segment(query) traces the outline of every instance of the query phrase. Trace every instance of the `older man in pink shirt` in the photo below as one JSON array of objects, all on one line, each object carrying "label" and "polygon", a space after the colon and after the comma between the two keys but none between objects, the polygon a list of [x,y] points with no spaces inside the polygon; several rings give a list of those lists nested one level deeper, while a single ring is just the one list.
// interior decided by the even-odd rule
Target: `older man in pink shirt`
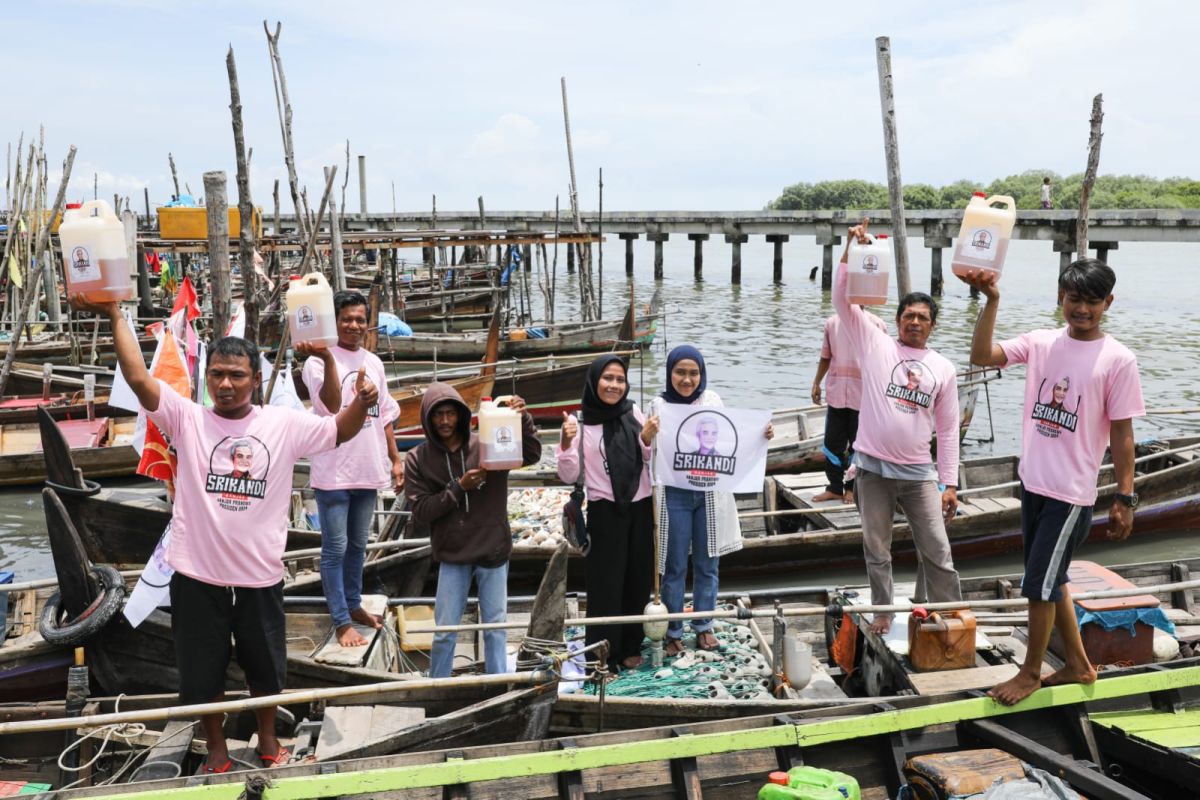
[{"label": "older man in pink shirt", "polygon": [[[857,469],[856,500],[862,519],[864,551],[873,605],[890,605],[893,601],[891,550],[894,509],[898,503],[908,521],[919,560],[916,600],[953,601],[961,599],[961,590],[944,523],[956,514],[959,452],[959,413],[955,369],[947,359],[925,345],[936,323],[937,305],[927,294],[911,292],[900,299],[896,317],[898,336],[895,340],[869,322],[870,315],[847,300],[847,258],[851,237],[865,243],[867,219],[850,230],[846,250],[839,265],[833,292],[834,307],[859,358],[862,386],[861,411],[854,460]],[[871,630],[882,635],[890,629],[892,614],[875,614]],[[931,438],[936,430],[938,442],[936,465],[931,454]]]}]

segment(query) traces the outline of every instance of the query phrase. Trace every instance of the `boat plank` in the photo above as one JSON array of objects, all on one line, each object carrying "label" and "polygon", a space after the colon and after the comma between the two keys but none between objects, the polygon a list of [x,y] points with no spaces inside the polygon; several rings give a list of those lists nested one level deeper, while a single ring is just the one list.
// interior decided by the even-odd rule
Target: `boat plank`
[{"label": "boat plank", "polygon": [[[338,643],[335,629],[331,625],[324,641],[313,654],[313,659],[320,663],[347,666],[364,666],[364,661],[375,648],[376,641],[382,634],[380,630],[355,622],[352,627],[367,640],[367,644],[354,647],[343,647]],[[362,600],[362,607],[370,613],[381,616],[387,612],[387,597],[383,595],[363,595]]]},{"label": "boat plank", "polygon": [[326,709],[316,752],[316,759],[321,762],[338,758],[354,749],[395,733],[425,720],[424,709],[420,708],[375,705],[371,706],[334,706]]},{"label": "boat plank", "polygon": [[[920,694],[932,694],[977,689],[988,689],[1016,675],[1020,668],[1018,664],[1000,664],[966,669],[950,670],[920,673],[910,673],[908,677],[910,681]],[[1048,674],[1052,671],[1043,665],[1043,675]]]}]

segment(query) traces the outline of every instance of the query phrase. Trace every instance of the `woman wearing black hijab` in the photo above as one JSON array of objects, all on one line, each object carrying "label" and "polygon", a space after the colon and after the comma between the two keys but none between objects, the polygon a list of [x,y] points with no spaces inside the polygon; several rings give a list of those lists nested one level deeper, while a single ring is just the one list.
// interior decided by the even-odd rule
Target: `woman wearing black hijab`
[{"label": "woman wearing black hijab", "polygon": [[[576,416],[565,414],[557,454],[558,478],[569,484],[579,479],[582,448],[583,480],[588,497],[587,522],[590,550],[586,558],[587,616],[640,615],[648,601],[653,582],[653,527],[650,471],[650,444],[658,430],[658,417],[646,419],[629,397],[625,363],[617,355],[603,355],[591,362],[582,396],[582,436]],[[587,626],[586,644],[605,639],[610,643],[609,668],[637,668],[642,662],[641,648],[643,633],[641,624]]]}]

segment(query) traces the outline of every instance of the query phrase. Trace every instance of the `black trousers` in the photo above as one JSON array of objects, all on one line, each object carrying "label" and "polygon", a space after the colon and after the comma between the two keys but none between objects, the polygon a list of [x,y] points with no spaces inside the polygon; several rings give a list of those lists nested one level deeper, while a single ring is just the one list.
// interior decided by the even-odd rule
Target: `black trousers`
[{"label": "black trousers", "polygon": [[[589,499],[587,509],[587,527],[591,548],[586,559],[585,572],[588,617],[623,615],[640,615],[649,600],[653,582],[653,536],[652,499],[647,497],[622,510],[613,501]],[[585,639],[588,646],[603,639],[610,643],[609,662],[610,669],[618,669],[622,659],[641,654],[641,645],[644,637],[642,625],[638,624],[587,626]]]},{"label": "black trousers", "polygon": [[824,447],[826,463],[827,490],[838,495],[853,487],[844,483],[844,473],[849,466],[853,451],[853,444],[857,435],[859,416],[859,410],[847,408],[836,408],[831,406],[827,408],[824,435]]}]

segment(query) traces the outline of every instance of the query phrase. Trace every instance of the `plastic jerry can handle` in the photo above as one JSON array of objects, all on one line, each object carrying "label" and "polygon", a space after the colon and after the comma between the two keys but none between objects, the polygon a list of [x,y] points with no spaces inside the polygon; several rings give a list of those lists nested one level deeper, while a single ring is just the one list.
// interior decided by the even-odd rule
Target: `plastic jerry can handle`
[{"label": "plastic jerry can handle", "polygon": [[1014,199],[1011,196],[998,195],[987,198],[987,205],[990,207],[997,204],[1003,205],[1007,210],[1015,210],[1016,206]]},{"label": "plastic jerry can handle", "polygon": [[494,398],[493,402],[496,407],[500,407],[502,406],[506,407],[510,405],[514,395],[502,395]]},{"label": "plastic jerry can handle", "polygon": [[84,202],[78,211],[80,217],[96,216],[102,218],[116,220],[116,216],[106,201],[99,199]]}]

